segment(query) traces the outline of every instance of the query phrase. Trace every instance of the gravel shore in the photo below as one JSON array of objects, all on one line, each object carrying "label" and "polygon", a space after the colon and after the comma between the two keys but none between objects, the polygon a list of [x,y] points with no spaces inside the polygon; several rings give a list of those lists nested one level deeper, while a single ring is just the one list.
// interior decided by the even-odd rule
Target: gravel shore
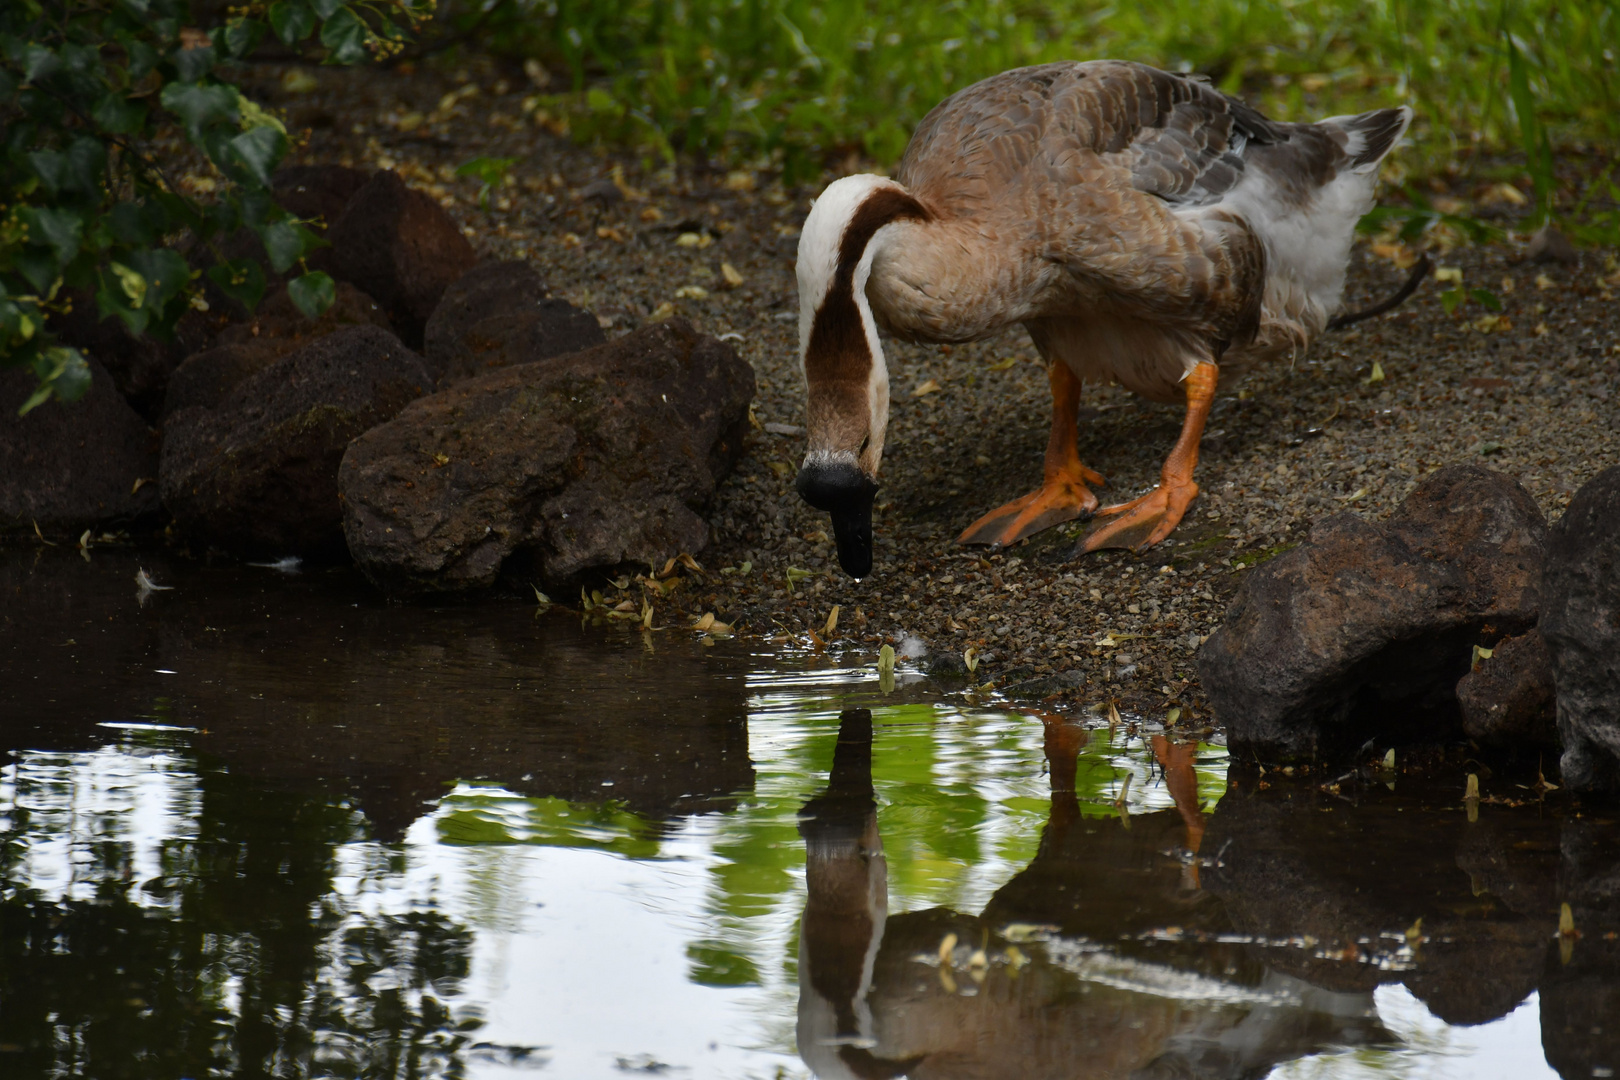
[{"label": "gravel shore", "polygon": [[[259,70],[248,83],[309,134],[296,159],[390,168],[441,199],[483,254],[532,261],[555,293],[594,311],[612,336],[674,311],[733,343],[759,376],[756,440],[711,515],[716,539],[678,590],[654,601],[659,625],[708,612],[784,648],[817,647],[832,607],[841,611],[828,649],[854,653],[917,637],[947,670],[968,647],[981,658],[971,680],[1070,707],[1112,701],[1141,716],[1204,713],[1191,666],[1197,642],[1214,629],[1245,568],[1301,540],[1314,520],[1343,510],[1381,519],[1430,471],[1453,462],[1481,462],[1519,479],[1553,518],[1585,479],[1620,460],[1620,320],[1613,295],[1620,287],[1614,252],[1582,251],[1578,265],[1535,265],[1518,242],[1434,251],[1445,273],[1500,297],[1500,313],[1470,299],[1448,314],[1439,295],[1453,283],[1430,280],[1402,309],[1321,339],[1309,355],[1221,386],[1196,474],[1203,491],[1173,538],[1146,554],[1073,555],[1076,527],[1059,527],[1001,554],[958,547],[953,538],[979,514],[1038,485],[1050,411],[1045,371],[1022,330],[968,346],[924,347],[885,342],[894,400],[875,522],[874,575],[854,583],[838,569],[824,517],[801,503],[792,487],[804,440],[793,263],[798,230],[817,185],[784,191],[765,171],[687,173],[574,145],[524,109],[523,79],[474,65],[452,78],[429,73]],[[1151,486],[1181,424],[1181,409],[1141,401],[1114,387],[1085,387],[1080,457],[1110,479],[1104,502],[1127,499]],[[1399,287],[1408,253],[1363,240],[1353,252],[1347,306],[1363,308]],[[454,179],[454,167],[478,155],[519,159],[483,211],[476,181]]]}]

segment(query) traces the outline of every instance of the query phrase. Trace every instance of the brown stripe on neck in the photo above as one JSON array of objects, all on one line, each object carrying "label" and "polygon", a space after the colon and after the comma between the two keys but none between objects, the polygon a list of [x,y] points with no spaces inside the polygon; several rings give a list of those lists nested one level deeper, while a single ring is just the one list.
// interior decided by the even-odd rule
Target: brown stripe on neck
[{"label": "brown stripe on neck", "polygon": [[934,215],[910,194],[899,188],[885,187],[873,190],[856,209],[840,240],[838,263],[831,286],[814,316],[805,356],[807,377],[813,381],[847,381],[864,386],[869,376],[872,359],[853,291],[853,276],[870,240],[879,229],[899,219],[930,221]]}]

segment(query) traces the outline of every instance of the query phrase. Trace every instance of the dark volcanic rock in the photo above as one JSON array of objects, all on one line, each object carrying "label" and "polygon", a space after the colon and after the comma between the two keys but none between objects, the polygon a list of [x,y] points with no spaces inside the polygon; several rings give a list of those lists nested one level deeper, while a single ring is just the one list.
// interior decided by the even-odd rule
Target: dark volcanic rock
[{"label": "dark volcanic rock", "polygon": [[[1481,807],[1476,823],[1452,803],[1414,799],[1411,790],[1390,791],[1374,780],[1354,786],[1354,812],[1328,811],[1314,782],[1262,791],[1247,781],[1227,790],[1211,818],[1200,851],[1221,856],[1200,878],[1203,888],[1219,899],[1235,931],[1273,942],[1302,937],[1315,940],[1312,949],[1256,949],[1268,967],[1335,991],[1369,990],[1381,983],[1401,981],[1440,1018],[1455,1024],[1481,1024],[1511,1011],[1535,990],[1557,921],[1556,903],[1548,907],[1558,876],[1559,823],[1495,806]],[[1426,941],[1403,957],[1401,933],[1421,920]]]},{"label": "dark volcanic rock", "polygon": [[209,347],[214,329],[209,317],[198,311],[189,311],[177,322],[173,340],[160,341],[148,335],[133,335],[122,321],[115,317],[101,318],[95,299],[88,293],[69,289],[62,294],[68,309],[51,315],[49,325],[62,343],[76,347],[85,355],[98,361],[105,369],[115,387],[138,413],[149,419],[156,419],[164,399],[165,389],[171,374],[188,354]]},{"label": "dark volcanic rock", "polygon": [[1559,899],[1570,904],[1577,938],[1550,947],[1541,988],[1542,1039],[1547,1061],[1564,1077],[1620,1076],[1620,832],[1611,816],[1595,820],[1598,815],[1565,818],[1560,836]]},{"label": "dark volcanic rock", "polygon": [[696,552],[708,542],[708,526],[698,513],[740,453],[755,382],[752,371],[730,346],[698,333],[686,320],[672,319],[581,353],[504,369],[463,382],[413,404],[392,421],[358,439],[344,458],[340,479],[349,549],[363,571],[382,588],[402,592],[462,590],[492,584],[506,559],[521,548],[531,550],[543,579],[564,582],[589,569],[664,559],[681,551]]},{"label": "dark volcanic rock", "polygon": [[1508,748],[1534,748],[1558,745],[1551,655],[1539,631],[1534,629],[1526,634],[1498,641],[1489,659],[1484,659],[1457,683],[1456,692],[1462,711],[1464,733],[1481,743]]},{"label": "dark volcanic rock", "polygon": [[[1455,730],[1455,686],[1469,668],[1472,644],[1491,645],[1504,634],[1523,633],[1537,621],[1539,572],[1547,528],[1539,509],[1523,487],[1501,474],[1471,466],[1450,466],[1422,483],[1381,529],[1346,512],[1316,523],[1307,542],[1248,572],[1220,628],[1197,653],[1200,678],[1233,743],[1267,756],[1304,756],[1353,750],[1370,736],[1412,741],[1444,737]],[[1453,719],[1434,727],[1449,709]]]},{"label": "dark volcanic rock", "polygon": [[424,359],[443,387],[496,368],[545,359],[589,348],[607,341],[595,317],[559,298],[550,298],[545,284],[529,265],[519,262],[485,262],[466,273],[446,290],[425,329]]},{"label": "dark volcanic rock", "polygon": [[326,236],[331,246],[331,273],[380,301],[402,338],[414,347],[421,346],[425,325],[446,288],[476,263],[476,255],[450,215],[427,194],[409,188],[393,170],[380,171],[352,196]]},{"label": "dark volcanic rock", "polygon": [[251,318],[223,329],[214,347],[189,357],[170,376],[163,404],[164,416],[189,406],[217,407],[233,387],[284,355],[348,325],[373,325],[392,331],[386,315],[374,300],[347,282],[337,284],[334,304],[317,319],[309,319],[291,303],[284,285],[269,294]]},{"label": "dark volcanic rock", "polygon": [[372,179],[372,174],[340,165],[322,164],[290,166],[280,169],[273,175],[273,192],[277,203],[296,217],[302,219],[313,232],[322,233],[334,224],[352,199]]},{"label": "dark volcanic rock", "polygon": [[158,510],[156,439],[144,420],[119,396],[106,370],[91,357],[92,382],[89,392],[78,402],[49,401],[19,418],[17,411],[38,385],[31,369],[0,370],[0,534],[33,530],[34,521],[46,532],[75,532],[90,525],[137,518]]},{"label": "dark volcanic rock", "polygon": [[392,416],[431,385],[419,358],[390,333],[370,325],[343,328],[279,359],[239,384],[216,409],[194,407],[178,410],[166,422],[160,473],[163,500],[183,529],[202,540],[248,555],[317,554],[341,550],[342,513],[337,488],[338,466],[350,440]]},{"label": "dark volcanic rock", "polygon": [[1564,515],[1552,529],[1543,581],[1544,605],[1541,629],[1551,651],[1557,694],[1557,726],[1564,748],[1561,764],[1565,784],[1577,789],[1620,788],[1620,466],[1603,471],[1576,493]]}]

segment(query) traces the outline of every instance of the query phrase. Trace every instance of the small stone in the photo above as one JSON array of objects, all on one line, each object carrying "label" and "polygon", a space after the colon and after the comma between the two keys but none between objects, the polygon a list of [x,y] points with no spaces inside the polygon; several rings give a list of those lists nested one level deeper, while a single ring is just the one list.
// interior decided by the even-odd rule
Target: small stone
[{"label": "small stone", "polygon": [[593,181],[580,190],[581,201],[594,202],[604,206],[611,206],[625,201],[624,193],[612,179],[604,177]]},{"label": "small stone", "polygon": [[1532,261],[1538,263],[1557,263],[1565,265],[1573,265],[1579,263],[1579,254],[1570,239],[1560,230],[1549,222],[1541,227],[1532,235],[1526,250],[1527,257]]},{"label": "small stone", "polygon": [[1488,659],[1482,659],[1457,684],[1457,697],[1462,710],[1464,734],[1482,743],[1514,750],[1558,745],[1552,656],[1538,629],[1523,635],[1505,638],[1495,644]]}]

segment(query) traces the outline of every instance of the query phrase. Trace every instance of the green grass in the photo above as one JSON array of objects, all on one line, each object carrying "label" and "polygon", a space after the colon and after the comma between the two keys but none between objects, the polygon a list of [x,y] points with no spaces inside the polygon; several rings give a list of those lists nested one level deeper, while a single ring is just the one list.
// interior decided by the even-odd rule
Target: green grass
[{"label": "green grass", "polygon": [[[925,111],[954,91],[999,70],[1057,59],[1126,58],[1208,75],[1278,118],[1299,120],[1408,102],[1420,114],[1405,167],[1419,174],[1438,171],[1467,151],[1517,151],[1525,130],[1546,130],[1554,147],[1584,142],[1613,147],[1620,136],[1615,59],[1620,26],[1613,0],[1155,0],[1140,5],[1071,0],[1040,3],[968,0],[937,4],[874,0],[550,0],[509,0],[484,23],[484,38],[498,51],[541,58],[560,77],[538,106],[566,116],[578,136],[649,146],[668,158],[682,152],[734,164],[781,166],[792,180],[852,152],[892,164]],[[1533,100],[1534,125],[1521,124],[1518,109]]]}]

